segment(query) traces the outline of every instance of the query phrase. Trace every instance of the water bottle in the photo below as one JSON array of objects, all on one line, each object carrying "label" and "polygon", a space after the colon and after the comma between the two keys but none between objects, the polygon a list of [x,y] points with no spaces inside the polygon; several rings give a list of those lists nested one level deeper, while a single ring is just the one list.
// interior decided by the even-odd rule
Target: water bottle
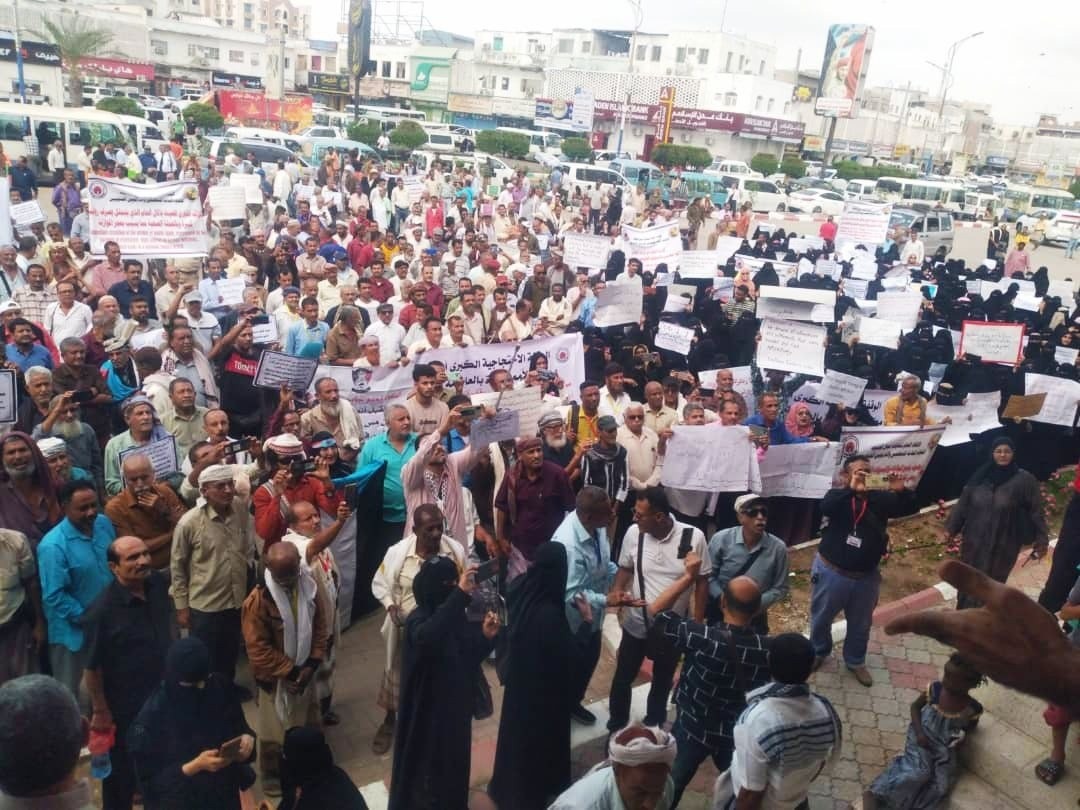
[{"label": "water bottle", "polygon": [[91,776],[96,779],[103,780],[111,775],[111,765],[110,750],[115,742],[115,727],[111,727],[107,732],[91,730],[88,748],[91,754]]}]

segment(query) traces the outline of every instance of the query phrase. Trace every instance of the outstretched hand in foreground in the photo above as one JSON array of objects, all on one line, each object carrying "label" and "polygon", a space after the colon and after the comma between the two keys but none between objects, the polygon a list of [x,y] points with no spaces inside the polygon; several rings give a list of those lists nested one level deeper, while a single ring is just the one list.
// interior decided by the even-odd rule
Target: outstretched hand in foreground
[{"label": "outstretched hand in foreground", "polygon": [[975,569],[957,560],[948,560],[938,568],[942,578],[960,591],[981,601],[984,607],[953,611],[930,609],[899,617],[886,624],[885,632],[890,635],[912,632],[933,638],[954,648],[982,673],[1003,685],[1063,706],[1080,710],[1080,649],[1073,646],[1062,632],[1055,617],[1019,590],[997,582]]}]

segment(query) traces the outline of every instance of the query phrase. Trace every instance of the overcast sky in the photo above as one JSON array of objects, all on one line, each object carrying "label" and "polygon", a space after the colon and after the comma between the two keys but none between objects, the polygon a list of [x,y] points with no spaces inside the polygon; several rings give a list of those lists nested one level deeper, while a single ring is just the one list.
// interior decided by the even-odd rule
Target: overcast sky
[{"label": "overcast sky", "polygon": [[[1034,126],[1040,113],[1054,113],[1067,120],[1080,119],[1080,98],[1070,81],[1080,74],[1080,49],[1076,40],[1078,14],[1076,0],[1043,0],[1029,4],[959,2],[955,0],[844,0],[758,0],[751,2],[716,0],[643,0],[644,30],[664,33],[676,30],[722,30],[777,44],[777,68],[794,68],[797,51],[802,48],[802,66],[820,69],[827,27],[833,23],[866,23],[877,29],[868,80],[871,84],[921,87],[937,94],[942,74],[926,62],[944,64],[951,42],[981,30],[983,35],[962,45],[955,60],[950,98],[990,102],[995,121]],[[634,20],[630,0],[544,0],[540,2],[471,2],[441,3],[428,1],[424,3],[425,24],[471,37],[478,29],[543,30],[560,27],[631,28]],[[385,19],[393,14],[394,0],[376,0],[376,12]],[[315,29],[316,36],[333,37],[332,21],[324,14],[329,30]]]}]

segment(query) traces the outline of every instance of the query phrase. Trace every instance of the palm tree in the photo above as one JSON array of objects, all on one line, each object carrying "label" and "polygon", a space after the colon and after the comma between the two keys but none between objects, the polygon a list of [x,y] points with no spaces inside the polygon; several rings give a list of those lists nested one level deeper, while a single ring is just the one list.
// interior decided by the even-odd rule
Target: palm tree
[{"label": "palm tree", "polygon": [[90,56],[112,53],[110,46],[114,39],[114,33],[107,29],[97,27],[89,20],[76,14],[61,16],[58,21],[43,20],[44,32],[29,32],[37,38],[54,45],[59,52],[64,67],[68,74],[71,104],[76,107],[82,106],[83,75],[81,68],[81,60]]}]

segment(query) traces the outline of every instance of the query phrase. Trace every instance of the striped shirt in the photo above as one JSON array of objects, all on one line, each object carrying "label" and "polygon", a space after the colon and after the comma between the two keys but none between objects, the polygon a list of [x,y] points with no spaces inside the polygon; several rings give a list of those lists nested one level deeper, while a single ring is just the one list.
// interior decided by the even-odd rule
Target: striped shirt
[{"label": "striped shirt", "polygon": [[734,731],[735,751],[730,770],[718,787],[716,807],[724,807],[722,791],[726,788],[733,800],[742,788],[765,793],[762,807],[771,810],[792,810],[805,800],[811,783],[822,773],[830,768],[840,754],[842,740],[840,720],[829,702],[824,698],[810,692],[807,684],[789,685],[771,683],[747,695],[749,706],[740,717]]},{"label": "striped shirt", "polygon": [[[679,723],[689,737],[713,749],[731,750],[735,722],[746,705],[745,692],[769,682],[767,638],[757,634],[748,628],[720,623],[708,626],[683,617],[672,611],[664,611],[655,617],[668,641],[686,654],[674,701],[679,711]],[[729,650],[729,637],[733,640],[738,663],[737,669],[733,664]]]}]

